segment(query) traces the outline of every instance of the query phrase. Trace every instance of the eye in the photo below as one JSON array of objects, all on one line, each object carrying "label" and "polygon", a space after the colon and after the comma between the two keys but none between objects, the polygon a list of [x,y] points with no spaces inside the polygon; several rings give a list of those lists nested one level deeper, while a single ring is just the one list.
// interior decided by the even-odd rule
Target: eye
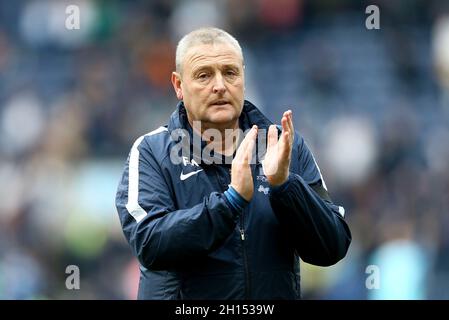
[{"label": "eye", "polygon": [[196,77],[200,80],[207,80],[209,78],[209,74],[204,72],[200,73],[197,75],[198,76]]},{"label": "eye", "polygon": [[227,70],[225,74],[228,76],[236,76],[237,74],[234,70],[230,69],[228,70]]}]

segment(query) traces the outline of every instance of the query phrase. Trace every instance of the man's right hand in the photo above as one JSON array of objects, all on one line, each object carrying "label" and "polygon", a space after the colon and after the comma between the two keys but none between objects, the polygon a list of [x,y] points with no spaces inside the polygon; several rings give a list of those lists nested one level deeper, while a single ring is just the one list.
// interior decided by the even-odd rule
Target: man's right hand
[{"label": "man's right hand", "polygon": [[236,153],[235,157],[232,162],[231,173],[231,185],[245,200],[250,201],[253,195],[254,191],[254,185],[251,170],[250,163],[257,135],[257,127],[258,126],[254,125],[243,140],[238,149]]}]

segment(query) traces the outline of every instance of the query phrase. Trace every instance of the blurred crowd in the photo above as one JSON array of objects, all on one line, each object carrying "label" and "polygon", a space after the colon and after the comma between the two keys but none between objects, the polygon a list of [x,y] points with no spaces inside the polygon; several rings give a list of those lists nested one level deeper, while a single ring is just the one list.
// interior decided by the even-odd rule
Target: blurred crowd
[{"label": "blurred crowd", "polygon": [[[200,26],[218,26],[235,35],[242,45],[245,57],[247,98],[258,106],[271,120],[278,121],[288,107],[293,110],[295,128],[300,131],[314,153],[334,202],[345,207],[347,220],[353,233],[353,242],[346,258],[329,269],[302,264],[302,292],[305,299],[449,299],[449,111],[449,6],[444,1],[404,0],[386,1],[224,0],[156,0],[146,1],[42,0],[0,1],[0,299],[132,299],[136,297],[139,273],[137,264],[122,234],[114,204],[115,192],[128,153],[135,138],[166,123],[177,102],[169,81],[177,42],[182,35]],[[375,3],[380,9],[380,30],[367,30],[365,7]],[[67,5],[77,5],[80,10],[80,29],[68,30],[65,26]],[[80,270],[80,290],[67,290],[65,268],[75,264]]]}]

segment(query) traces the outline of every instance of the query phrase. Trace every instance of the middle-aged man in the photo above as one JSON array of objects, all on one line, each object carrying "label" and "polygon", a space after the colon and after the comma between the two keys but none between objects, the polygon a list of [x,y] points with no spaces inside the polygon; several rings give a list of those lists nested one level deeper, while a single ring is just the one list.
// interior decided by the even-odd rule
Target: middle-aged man
[{"label": "middle-aged man", "polygon": [[279,127],[272,123],[253,105],[244,99],[244,62],[241,48],[237,40],[224,31],[216,28],[202,28],[187,34],[178,44],[176,54],[176,69],[171,80],[179,102],[167,124],[137,139],[131,149],[117,193],[116,203],[124,233],[140,265],[139,299],[300,299],[299,259],[315,265],[328,266],[336,263],[345,256],[351,241],[350,231],[344,220],[344,209],[332,203],[319,169],[303,138],[293,128],[291,110],[284,112]]}]

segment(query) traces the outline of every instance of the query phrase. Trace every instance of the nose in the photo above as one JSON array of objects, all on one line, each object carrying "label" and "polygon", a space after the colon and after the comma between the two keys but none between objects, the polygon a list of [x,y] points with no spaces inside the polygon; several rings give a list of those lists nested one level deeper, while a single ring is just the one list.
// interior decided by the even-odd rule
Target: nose
[{"label": "nose", "polygon": [[224,85],[224,80],[221,74],[219,72],[214,79],[213,89],[213,93],[223,94],[226,90],[225,83]]}]

